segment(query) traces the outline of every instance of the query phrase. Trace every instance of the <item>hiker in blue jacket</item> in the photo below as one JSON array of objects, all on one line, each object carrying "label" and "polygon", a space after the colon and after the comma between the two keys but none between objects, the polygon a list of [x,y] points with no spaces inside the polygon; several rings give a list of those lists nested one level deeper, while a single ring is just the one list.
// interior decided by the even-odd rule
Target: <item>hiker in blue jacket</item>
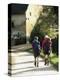
[{"label": "hiker in blue jacket", "polygon": [[34,57],[35,61],[34,59],[34,65],[38,67],[39,66],[39,62],[38,58],[40,54],[40,41],[39,43],[38,38],[39,37],[35,36],[33,42],[32,41],[32,46],[34,53]]}]

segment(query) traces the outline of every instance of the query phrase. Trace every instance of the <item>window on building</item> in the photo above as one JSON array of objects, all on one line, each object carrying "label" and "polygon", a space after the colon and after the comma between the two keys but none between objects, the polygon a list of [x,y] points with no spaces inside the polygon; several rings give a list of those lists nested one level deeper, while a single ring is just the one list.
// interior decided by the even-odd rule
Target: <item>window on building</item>
[{"label": "window on building", "polygon": [[30,15],[31,17],[31,13],[30,11]]}]

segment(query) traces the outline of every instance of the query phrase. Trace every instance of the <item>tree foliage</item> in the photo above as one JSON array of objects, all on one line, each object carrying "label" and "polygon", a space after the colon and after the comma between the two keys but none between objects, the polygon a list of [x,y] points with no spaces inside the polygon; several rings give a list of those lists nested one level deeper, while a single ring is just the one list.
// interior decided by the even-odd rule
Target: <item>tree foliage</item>
[{"label": "tree foliage", "polygon": [[57,32],[58,28],[58,7],[56,6],[43,6],[43,10],[40,14],[38,19],[34,27],[34,28],[31,33],[30,40],[31,42],[33,40],[34,36],[38,36],[40,40],[44,37],[44,35],[48,34],[52,39],[55,35],[56,38],[56,35],[58,31]]}]

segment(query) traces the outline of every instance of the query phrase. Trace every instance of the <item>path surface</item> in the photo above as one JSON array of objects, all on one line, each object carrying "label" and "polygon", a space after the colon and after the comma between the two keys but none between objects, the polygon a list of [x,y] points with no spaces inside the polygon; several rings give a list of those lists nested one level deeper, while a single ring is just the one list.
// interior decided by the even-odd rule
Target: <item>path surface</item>
[{"label": "path surface", "polygon": [[[35,75],[48,74],[53,74],[57,73],[57,72],[51,64],[48,65],[50,66],[46,65],[45,67],[44,62],[44,61],[40,56],[39,61],[39,67],[35,67],[34,64],[34,58],[32,54],[32,53],[26,51],[22,52],[23,51],[18,51],[19,49],[20,48],[22,49],[24,47],[19,47],[20,46],[17,47],[12,49],[12,51],[13,51],[11,55],[12,59],[11,65],[12,63],[11,69],[11,73],[12,71],[13,76],[22,76],[31,75]],[[18,49],[16,53],[15,54],[14,49],[16,52],[16,49]],[[24,46],[26,49],[26,45]],[[9,52],[9,54],[10,54],[10,53]],[[9,65],[10,67],[10,64]],[[9,69],[9,71],[10,71],[10,70]]]}]

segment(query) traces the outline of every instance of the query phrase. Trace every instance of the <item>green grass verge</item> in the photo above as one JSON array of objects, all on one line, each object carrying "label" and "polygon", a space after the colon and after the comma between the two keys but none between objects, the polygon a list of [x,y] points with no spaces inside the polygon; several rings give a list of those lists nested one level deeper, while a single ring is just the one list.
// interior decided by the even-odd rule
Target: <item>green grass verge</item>
[{"label": "green grass verge", "polygon": [[[50,58],[49,56],[50,60],[50,63],[53,64],[53,65],[58,72],[59,68],[59,60],[58,56],[54,53],[51,53]],[[44,58],[44,54],[42,53],[39,55],[43,58]]]}]

